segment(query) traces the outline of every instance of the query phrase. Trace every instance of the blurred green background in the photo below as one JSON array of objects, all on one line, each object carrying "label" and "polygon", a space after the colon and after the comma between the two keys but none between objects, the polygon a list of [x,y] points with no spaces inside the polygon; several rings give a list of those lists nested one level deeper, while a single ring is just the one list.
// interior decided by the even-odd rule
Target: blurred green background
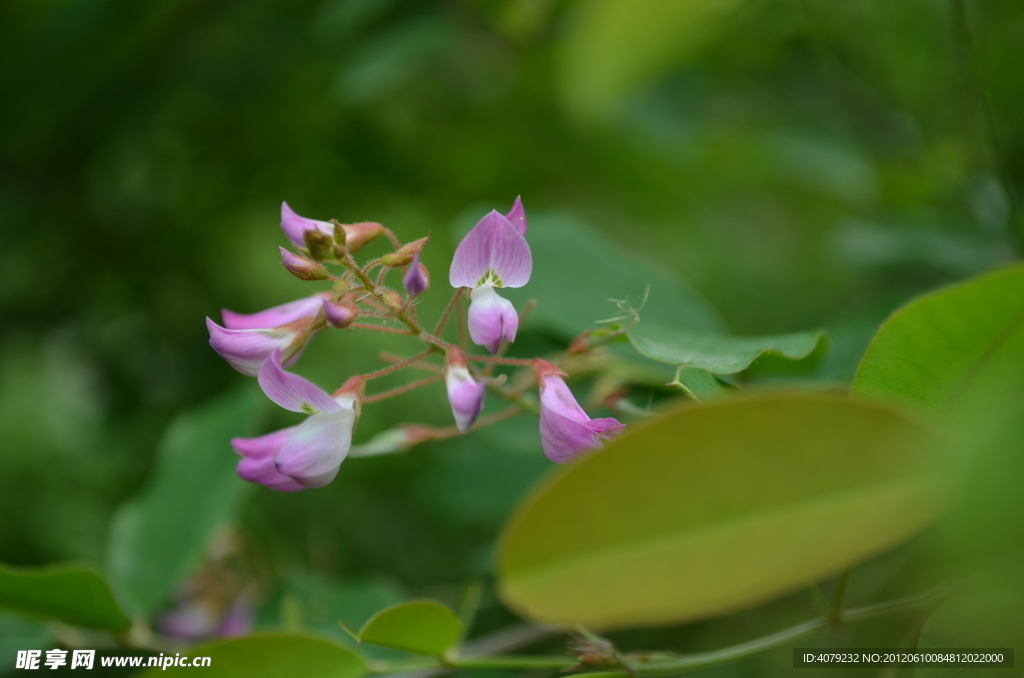
[{"label": "blurred green background", "polygon": [[[428,309],[442,306],[455,227],[522,194],[527,210],[573,212],[621,244],[693,283],[739,335],[828,327],[834,347],[815,378],[845,384],[880,319],[909,296],[1009,260],[1024,244],[1024,220],[1016,204],[1024,189],[1024,8],[1015,0],[590,0],[295,0],[235,1],[8,0],[0,6],[0,313],[0,561],[26,565],[78,559],[102,565],[113,513],[148,481],[161,432],[175,414],[233,388],[256,389],[209,349],[203,319],[223,307],[250,313],[311,291],[279,267],[278,209],[282,199],[310,217],[382,221],[406,240],[433,233],[425,258],[434,275]],[[546,468],[532,420],[526,419],[400,457],[346,462],[335,484],[293,496],[247,487],[232,541],[269,623],[295,599],[337,597],[356,612],[416,594],[456,601],[464,581],[490,575],[494,531],[525,486]],[[298,370],[328,388],[374,363],[377,336],[324,336],[305,356]],[[368,408],[356,441],[406,419],[445,424],[450,414],[436,393],[424,393],[394,408]],[[266,407],[258,432],[294,421]],[[485,609],[495,627],[508,619],[492,600]]]}]

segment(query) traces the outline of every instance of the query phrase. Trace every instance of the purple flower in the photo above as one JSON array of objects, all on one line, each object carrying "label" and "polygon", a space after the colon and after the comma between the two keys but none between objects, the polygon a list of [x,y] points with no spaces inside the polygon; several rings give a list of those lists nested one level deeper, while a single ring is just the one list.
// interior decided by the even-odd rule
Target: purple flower
[{"label": "purple flower", "polygon": [[280,361],[280,351],[274,351],[259,372],[258,378],[260,385],[269,398],[286,409],[311,415],[301,424],[255,438],[233,438],[230,444],[242,457],[237,470],[241,478],[281,491],[292,491],[325,485],[333,480],[350,449],[352,433],[357,419],[356,408],[362,385],[361,381],[343,386],[333,397],[304,378],[284,370]]},{"label": "purple flower", "polygon": [[[293,211],[286,202],[282,202],[281,211],[281,228],[294,247],[299,248],[305,248],[305,230],[318,230],[333,237],[334,233],[334,224],[327,221],[316,220],[300,216]],[[345,247],[351,252],[355,252],[382,234],[385,230],[381,224],[374,222],[361,222],[352,224],[339,224],[345,233]]]},{"label": "purple flower", "polygon": [[495,289],[503,287],[522,287],[528,282],[532,271],[532,255],[525,239],[526,221],[519,199],[508,214],[518,221],[518,226],[495,211],[488,214],[469,232],[456,249],[450,271],[450,282],[453,287],[470,287],[469,330],[473,342],[486,348],[492,353],[496,353],[503,340],[514,341],[518,327],[518,317],[511,303],[498,295]]},{"label": "purple flower", "polygon": [[[277,349],[288,350],[293,344],[306,338],[305,331],[309,321],[320,309],[324,295],[319,294],[278,306],[253,314],[239,314],[222,308],[224,328],[207,317],[206,321],[210,337],[210,343],[214,350],[238,371],[249,376],[256,376],[267,358]],[[294,362],[301,353],[301,348],[289,358],[288,363]]]},{"label": "purple flower", "polygon": [[480,413],[483,405],[484,393],[486,385],[484,381],[475,381],[470,373],[464,356],[458,348],[450,347],[448,351],[445,376],[448,397],[458,430],[464,434],[468,431]]},{"label": "purple flower", "polygon": [[403,279],[403,286],[405,290],[410,297],[417,297],[429,288],[429,275],[425,266],[420,263],[420,254],[417,252],[409,266],[407,271]]},{"label": "purple flower", "polygon": [[534,363],[534,369],[540,389],[540,429],[543,450],[548,458],[557,463],[565,463],[585,452],[600,446],[602,440],[607,440],[618,434],[626,426],[613,418],[591,419],[579,405],[563,379],[566,374],[547,361],[537,359]]},{"label": "purple flower", "polygon": [[245,635],[251,631],[254,615],[252,608],[244,599],[238,599],[226,613],[221,608],[212,597],[193,596],[179,601],[173,608],[160,615],[157,619],[155,625],[165,635],[188,640],[197,640],[210,637],[234,637]]}]

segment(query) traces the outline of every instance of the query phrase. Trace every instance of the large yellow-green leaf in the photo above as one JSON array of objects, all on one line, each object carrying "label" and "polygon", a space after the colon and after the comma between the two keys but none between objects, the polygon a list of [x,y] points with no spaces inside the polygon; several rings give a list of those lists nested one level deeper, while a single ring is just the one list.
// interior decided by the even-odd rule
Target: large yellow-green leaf
[{"label": "large yellow-green leaf", "polygon": [[750,606],[801,587],[904,540],[930,522],[936,506],[926,428],[885,406],[822,394],[777,395],[724,400],[701,407],[686,407],[628,431],[608,446],[559,471],[522,504],[505,529],[499,555],[499,586],[505,602],[527,616],[547,622],[575,622],[602,628],[677,622],[716,615]]},{"label": "large yellow-green leaf", "polygon": [[1024,384],[1024,266],[1015,264],[916,298],[897,311],[881,326],[861,361],[852,389],[854,394],[891,400],[934,412],[947,412],[1009,397],[1019,397]]},{"label": "large yellow-green leaf", "polygon": [[12,568],[0,565],[0,607],[58,620],[74,625],[99,628],[126,629],[130,623],[115,600],[107,583],[95,571],[83,566],[67,565],[39,568]]},{"label": "large yellow-green leaf", "polygon": [[574,113],[583,117],[601,116],[615,108],[618,103],[667,69],[693,53],[716,35],[725,19],[742,4],[741,0],[583,0],[578,3],[562,49],[562,86],[566,101]]},{"label": "large yellow-green leaf", "polygon": [[210,665],[202,667],[187,666],[183,667],[152,668],[139,675],[143,678],[202,675],[211,678],[280,678],[286,676],[301,676],[305,678],[357,678],[368,673],[367,667],[361,658],[353,652],[330,641],[310,636],[291,634],[258,634],[252,636],[211,643],[190,648],[184,654],[191,658],[210,657]]},{"label": "large yellow-green leaf", "polygon": [[414,601],[393,606],[377,613],[364,625],[359,635],[360,641],[422,654],[442,655],[459,641],[461,630],[461,623],[457,615],[448,607],[432,601]]}]

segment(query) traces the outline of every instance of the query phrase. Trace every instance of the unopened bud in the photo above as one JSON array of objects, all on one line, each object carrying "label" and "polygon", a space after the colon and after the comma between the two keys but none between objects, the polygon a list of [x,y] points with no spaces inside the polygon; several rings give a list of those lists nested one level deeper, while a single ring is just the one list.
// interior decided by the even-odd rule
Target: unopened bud
[{"label": "unopened bud", "polygon": [[401,246],[398,250],[381,258],[381,261],[384,265],[394,267],[409,265],[413,260],[422,250],[429,240],[429,235]]},{"label": "unopened bud", "polygon": [[399,313],[403,311],[405,307],[404,301],[401,295],[395,290],[387,290],[383,296],[383,302],[392,312]]},{"label": "unopened bud", "polygon": [[374,222],[361,222],[352,224],[339,224],[344,233],[344,241],[339,244],[343,244],[349,252],[355,252],[362,248],[369,243],[384,233],[384,228],[381,224]]},{"label": "unopened bud", "polygon": [[317,229],[312,229],[304,231],[304,242],[311,258],[315,261],[323,261],[332,258],[333,248],[333,240],[331,236]]},{"label": "unopened bud", "polygon": [[343,225],[336,220],[332,219],[330,224],[333,224],[333,239],[336,244],[341,247],[346,247],[347,235]]},{"label": "unopened bud", "polygon": [[420,255],[417,253],[410,264],[408,270],[403,278],[403,286],[405,290],[411,297],[415,297],[421,294],[429,288],[429,272],[425,266],[420,263]]},{"label": "unopened bud", "polygon": [[337,303],[325,299],[323,302],[323,308],[327,322],[333,327],[340,329],[346,328],[354,322],[359,314],[359,310],[357,306],[349,302],[343,302]]},{"label": "unopened bud", "polygon": [[333,301],[338,302],[342,300],[349,290],[349,284],[345,279],[339,278],[332,287],[331,298]]},{"label": "unopened bud", "polygon": [[282,263],[285,268],[297,278],[308,281],[329,279],[331,277],[326,267],[318,263],[301,256],[294,254],[281,246]]}]

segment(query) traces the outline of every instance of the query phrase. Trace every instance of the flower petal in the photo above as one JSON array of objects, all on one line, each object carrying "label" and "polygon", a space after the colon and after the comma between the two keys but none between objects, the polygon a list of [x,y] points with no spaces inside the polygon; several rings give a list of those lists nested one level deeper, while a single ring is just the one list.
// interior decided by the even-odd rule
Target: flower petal
[{"label": "flower petal", "polygon": [[418,296],[427,290],[429,286],[429,278],[426,273],[426,269],[420,264],[420,253],[417,252],[409,265],[406,273],[403,278],[403,287],[409,296],[414,297]]},{"label": "flower petal", "polygon": [[511,209],[505,216],[508,221],[519,230],[519,232],[525,236],[527,229],[527,224],[525,211],[522,204],[521,196],[517,196]]},{"label": "flower petal", "polygon": [[305,248],[304,234],[306,230],[318,229],[333,236],[333,225],[327,222],[306,218],[295,213],[286,202],[282,202],[281,211],[281,228],[294,247],[299,248]]},{"label": "flower petal", "polygon": [[279,472],[291,478],[304,487],[318,487],[328,484],[336,475],[340,465],[347,455],[351,445],[351,438],[357,415],[353,409],[343,408],[332,412],[323,412],[310,416],[287,441],[276,460],[276,465]]},{"label": "flower petal", "polygon": [[450,269],[450,282],[453,287],[478,287],[490,271],[500,278],[501,287],[521,287],[528,282],[532,271],[532,254],[523,234],[503,216],[493,210],[475,226],[458,245]]},{"label": "flower petal", "polygon": [[207,317],[206,321],[210,337],[210,344],[214,350],[238,371],[249,376],[256,376],[265,362],[275,350],[286,347],[295,338],[296,333],[287,330],[265,329],[251,329],[239,330],[223,328]]},{"label": "flower petal", "polygon": [[330,295],[326,293],[319,293],[312,296],[283,304],[252,314],[239,314],[226,309],[221,309],[225,327],[236,330],[273,328],[296,320],[303,317],[314,316],[320,309],[322,299]]},{"label": "flower petal", "polygon": [[280,362],[280,350],[275,350],[264,363],[258,374],[258,381],[265,394],[275,403],[288,410],[310,414],[318,412],[331,412],[339,410],[341,406],[322,389],[301,376],[285,371]]},{"label": "flower petal", "polygon": [[232,438],[231,443],[234,450],[243,457],[237,465],[237,473],[243,480],[261,484],[277,491],[290,492],[306,489],[290,478],[281,474],[275,466],[275,459],[284,445],[298,427],[290,427],[255,438]]},{"label": "flower petal", "polygon": [[626,426],[613,418],[590,419],[577,402],[562,378],[555,373],[547,373],[541,380],[541,400],[540,429],[543,450],[548,458],[557,463],[565,463],[587,451],[599,447],[602,441],[609,439],[620,432]]},{"label": "flower petal", "polygon": [[466,367],[449,366],[446,371],[446,385],[448,397],[458,430],[462,433],[466,433],[479,415],[482,409],[486,384],[483,380],[479,381],[474,380]]},{"label": "flower petal", "polygon": [[[514,339],[518,322],[518,317],[510,301],[503,298],[489,285],[474,289],[470,295],[471,301],[468,313],[468,326],[473,343],[486,347],[492,354],[496,353],[502,342],[508,335],[510,330]],[[506,326],[510,317],[514,319],[511,329]]]}]

